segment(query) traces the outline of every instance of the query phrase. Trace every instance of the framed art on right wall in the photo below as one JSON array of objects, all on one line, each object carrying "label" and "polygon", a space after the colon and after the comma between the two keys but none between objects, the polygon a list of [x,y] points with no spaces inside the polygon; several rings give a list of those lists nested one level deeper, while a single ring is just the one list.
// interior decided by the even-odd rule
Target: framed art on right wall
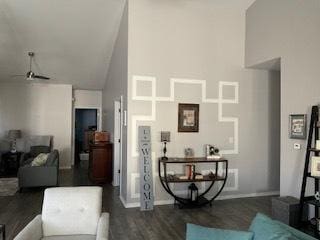
[{"label": "framed art on right wall", "polygon": [[320,157],[316,156],[313,156],[311,159],[311,176],[318,177],[320,177]]},{"label": "framed art on right wall", "polygon": [[307,123],[307,115],[303,114],[291,114],[289,118],[289,137],[292,139],[306,139]]}]

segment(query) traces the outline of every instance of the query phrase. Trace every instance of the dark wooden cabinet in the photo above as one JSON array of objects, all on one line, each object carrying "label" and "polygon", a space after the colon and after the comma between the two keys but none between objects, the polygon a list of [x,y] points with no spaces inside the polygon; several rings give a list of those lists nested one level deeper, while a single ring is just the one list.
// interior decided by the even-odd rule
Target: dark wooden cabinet
[{"label": "dark wooden cabinet", "polygon": [[112,181],[112,173],[113,151],[113,147],[112,143],[106,142],[102,142],[98,143],[92,143],[90,144],[89,165],[89,177],[92,182],[97,183],[111,183]]},{"label": "dark wooden cabinet", "polygon": [[17,174],[20,164],[20,159],[22,152],[17,152],[13,153],[11,152],[7,152],[1,155],[0,158],[0,176],[2,177],[6,177],[17,176]]}]

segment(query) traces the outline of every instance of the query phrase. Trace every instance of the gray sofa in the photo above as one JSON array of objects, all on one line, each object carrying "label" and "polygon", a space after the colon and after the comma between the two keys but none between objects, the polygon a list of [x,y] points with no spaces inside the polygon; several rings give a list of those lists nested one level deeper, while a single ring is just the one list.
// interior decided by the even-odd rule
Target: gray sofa
[{"label": "gray sofa", "polygon": [[[32,146],[29,153],[24,153],[21,157],[20,163],[20,167],[18,171],[18,175],[19,185],[20,191],[22,188],[31,187],[56,186],[58,185],[59,163],[59,153],[56,149],[50,152],[50,147],[44,146]],[[41,166],[31,166],[32,160],[41,153],[49,153],[49,155],[45,165]]]}]

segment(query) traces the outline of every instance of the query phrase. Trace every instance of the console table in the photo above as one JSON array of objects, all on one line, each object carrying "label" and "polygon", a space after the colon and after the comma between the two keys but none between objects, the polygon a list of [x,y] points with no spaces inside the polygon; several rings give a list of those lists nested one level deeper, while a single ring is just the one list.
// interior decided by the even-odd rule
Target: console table
[{"label": "console table", "polygon": [[[226,183],[228,172],[228,160],[223,158],[219,159],[197,158],[169,158],[167,159],[159,158],[158,163],[158,169],[160,181],[165,190],[177,201],[182,209],[183,207],[188,208],[200,207],[208,204],[212,207],[212,202],[222,191]],[[182,174],[168,175],[167,172],[167,166],[170,164],[202,164],[209,164],[213,165],[213,169],[215,169],[215,173],[204,175],[202,179],[195,179],[194,177],[186,179],[181,179],[178,177]],[[185,198],[177,196],[170,188],[170,183],[194,183],[196,182],[210,182],[210,185],[205,189],[203,193],[199,194],[196,200],[194,202],[189,198]],[[217,193],[210,198],[204,197],[217,182],[221,182],[221,185],[218,189]],[[224,174],[219,175],[220,171]],[[163,176],[161,173],[163,168]]]}]

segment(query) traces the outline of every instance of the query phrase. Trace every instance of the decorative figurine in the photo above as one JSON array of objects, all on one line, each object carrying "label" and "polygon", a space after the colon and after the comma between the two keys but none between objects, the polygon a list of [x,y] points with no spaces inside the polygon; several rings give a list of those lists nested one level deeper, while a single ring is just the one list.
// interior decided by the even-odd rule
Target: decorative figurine
[{"label": "decorative figurine", "polygon": [[186,158],[190,158],[194,157],[194,150],[191,148],[186,148],[185,151],[185,156]]},{"label": "decorative figurine", "polygon": [[315,197],[316,201],[319,201],[320,203],[320,195],[319,190],[317,193],[316,191]]},{"label": "decorative figurine", "polygon": [[221,157],[221,155],[219,153],[219,149],[213,146],[214,145],[207,144],[206,147],[206,157],[209,159],[220,159]]}]

